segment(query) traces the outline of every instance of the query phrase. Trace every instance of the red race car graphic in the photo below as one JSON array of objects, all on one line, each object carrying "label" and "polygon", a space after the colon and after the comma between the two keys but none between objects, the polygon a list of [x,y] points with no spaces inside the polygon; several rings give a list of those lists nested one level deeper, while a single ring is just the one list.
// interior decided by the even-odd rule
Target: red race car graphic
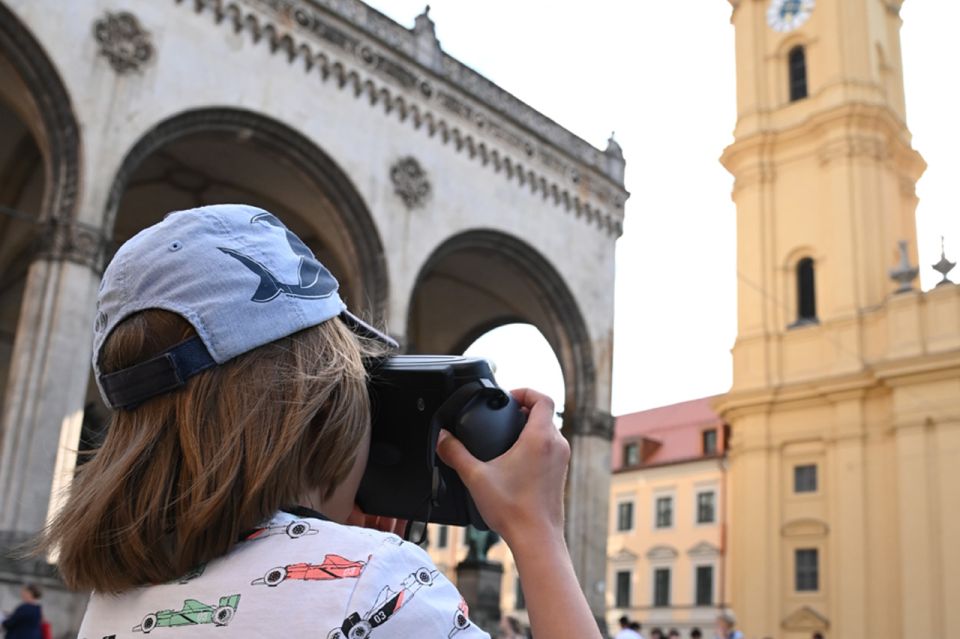
[{"label": "red race car graphic", "polygon": [[256,529],[244,538],[246,542],[280,534],[287,534],[292,540],[307,535],[314,535],[318,533],[318,530],[312,527],[307,521],[301,520],[295,520],[288,522],[280,522],[275,524],[271,522],[265,527]]},{"label": "red race car graphic", "polygon": [[453,619],[453,627],[448,635],[448,639],[452,639],[452,637],[460,631],[465,629],[470,626],[469,613],[469,609],[464,599],[461,598],[456,612]]},{"label": "red race car graphic", "polygon": [[368,561],[354,561],[335,554],[326,554],[322,563],[318,564],[299,563],[272,568],[263,577],[252,580],[251,585],[259,585],[263,584],[273,587],[288,579],[310,581],[320,581],[359,577]]},{"label": "red race car graphic", "polygon": [[371,609],[362,617],[356,611],[345,619],[341,627],[332,629],[327,635],[327,639],[366,639],[372,633],[373,629],[385,623],[424,586],[432,586],[439,571],[421,567],[413,572],[401,582],[399,590],[395,590],[389,586],[384,586],[378,594]]}]

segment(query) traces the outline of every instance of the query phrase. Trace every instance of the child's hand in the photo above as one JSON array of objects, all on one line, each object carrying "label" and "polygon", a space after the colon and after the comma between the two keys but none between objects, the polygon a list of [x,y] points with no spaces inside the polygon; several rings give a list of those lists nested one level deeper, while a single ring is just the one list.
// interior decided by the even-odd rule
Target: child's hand
[{"label": "child's hand", "polygon": [[403,537],[408,520],[368,515],[362,512],[358,505],[354,504],[353,509],[347,519],[345,524],[356,526],[363,527],[390,533]]},{"label": "child's hand", "polygon": [[437,451],[441,459],[456,471],[468,489],[486,523],[501,535],[508,544],[527,535],[563,534],[563,496],[566,472],[570,456],[570,446],[553,423],[554,404],[550,398],[533,390],[521,389],[511,393],[529,413],[526,424],[517,442],[504,454],[486,463],[479,461],[449,431],[441,430]]}]

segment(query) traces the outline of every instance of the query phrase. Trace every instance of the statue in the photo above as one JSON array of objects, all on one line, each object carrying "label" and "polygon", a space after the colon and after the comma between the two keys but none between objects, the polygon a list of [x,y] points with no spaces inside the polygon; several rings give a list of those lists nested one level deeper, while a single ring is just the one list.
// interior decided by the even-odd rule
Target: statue
[{"label": "statue", "polygon": [[473,562],[488,563],[487,554],[492,547],[501,540],[496,532],[489,530],[485,531],[477,529],[472,526],[468,526],[465,531],[468,547],[468,553],[465,560],[467,562]]}]

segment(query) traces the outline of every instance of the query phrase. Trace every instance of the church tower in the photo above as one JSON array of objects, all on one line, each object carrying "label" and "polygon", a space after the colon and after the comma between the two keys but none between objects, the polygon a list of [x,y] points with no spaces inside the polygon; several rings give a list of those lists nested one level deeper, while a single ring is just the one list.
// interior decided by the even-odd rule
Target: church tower
[{"label": "church tower", "polygon": [[899,35],[901,0],[731,0],[736,39],[738,117],[733,141],[720,160],[733,175],[738,231],[738,337],[733,350],[734,383],[717,407],[732,429],[728,592],[741,629],[749,636],[808,639],[814,630],[845,639],[960,634],[960,608],[947,602],[960,596],[960,508],[960,287],[948,283],[924,294],[916,289],[915,184],[925,168],[907,129]]}]

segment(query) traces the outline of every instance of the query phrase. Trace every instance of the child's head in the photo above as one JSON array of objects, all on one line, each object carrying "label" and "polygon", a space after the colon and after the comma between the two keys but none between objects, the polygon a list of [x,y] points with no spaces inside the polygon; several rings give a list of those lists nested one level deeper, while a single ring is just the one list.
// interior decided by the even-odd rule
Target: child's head
[{"label": "child's head", "polygon": [[248,530],[279,509],[314,495],[330,518],[343,520],[349,512],[365,463],[370,418],[364,359],[384,354],[389,339],[345,312],[333,278],[297,238],[268,213],[251,207],[217,206],[174,214],[124,244],[106,271],[100,290],[93,363],[103,397],[114,409],[104,444],[77,474],[68,502],[51,526],[45,544],[58,546],[60,573],[73,588],[117,591],[138,585],[168,581],[224,553]]}]

